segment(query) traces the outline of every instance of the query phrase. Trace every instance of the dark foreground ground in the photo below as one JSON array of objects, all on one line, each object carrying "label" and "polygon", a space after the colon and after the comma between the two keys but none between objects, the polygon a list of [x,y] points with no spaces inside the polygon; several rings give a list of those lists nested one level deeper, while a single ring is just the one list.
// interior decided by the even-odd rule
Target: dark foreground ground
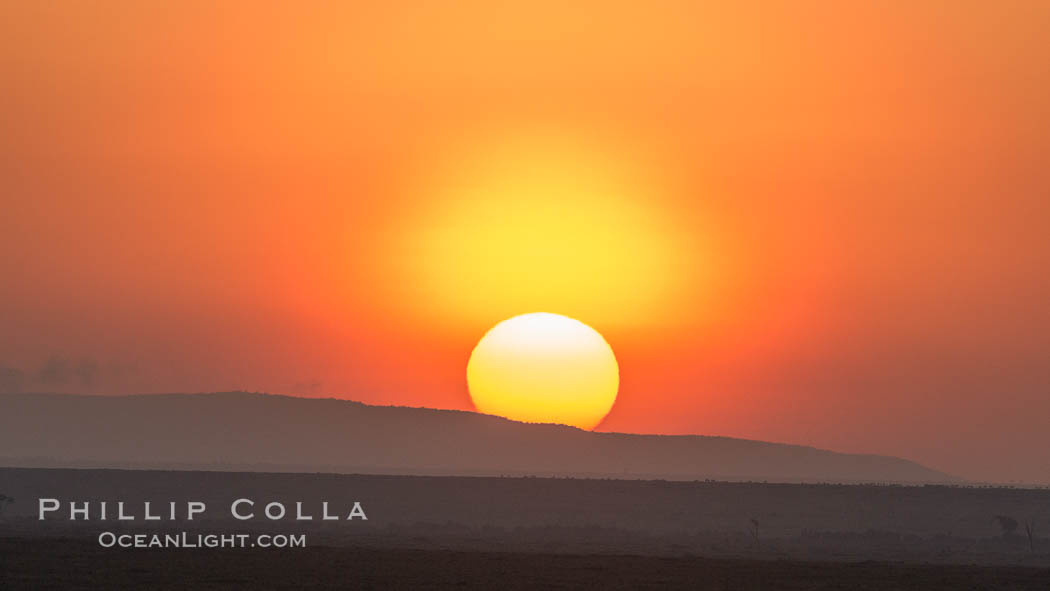
[{"label": "dark foreground ground", "polygon": [[[1050,490],[929,486],[886,486],[525,478],[386,476],[370,475],[0,468],[0,493],[16,499],[0,511],[0,537],[90,540],[107,530],[147,533],[263,533],[308,534],[309,546],[408,550],[593,555],[629,555],[662,557],[701,556],[714,559],[785,560],[804,562],[901,562],[926,564],[1039,567],[1050,570]],[[320,521],[321,502],[328,502],[343,516],[355,500],[367,510],[367,520]],[[256,519],[241,522],[230,517],[231,501],[246,497],[256,502]],[[175,520],[143,521],[143,502],[151,502],[155,512],[173,502],[179,507]],[[270,501],[283,502],[290,515],[273,522],[261,514]],[[38,520],[39,498],[58,498],[62,508]],[[90,520],[71,520],[71,502],[92,504]],[[190,522],[185,515],[186,501],[206,502],[207,511]],[[120,500],[138,517],[132,521],[114,521],[112,511]],[[300,522],[291,516],[299,502],[314,519]],[[99,502],[109,502],[110,519],[100,520]],[[1010,520],[1006,529],[999,518]]]},{"label": "dark foreground ground", "polygon": [[[210,588],[491,589],[535,588],[757,590],[1050,590],[1050,490],[930,486],[926,487],[526,478],[385,476],[369,475],[0,468],[0,493],[15,499],[0,510],[0,589],[206,589]],[[185,535],[304,536],[304,548],[104,548],[99,541],[106,535],[168,536]],[[355,501],[367,510],[367,520],[321,520],[324,501],[345,517]],[[253,499],[255,517],[243,521],[230,515],[231,500]],[[266,519],[263,508],[269,502],[282,503],[290,512],[286,518]],[[39,519],[40,499],[60,499],[61,508]],[[188,500],[206,504],[207,510],[190,521],[184,513]],[[71,504],[90,506],[90,519],[73,518]],[[135,520],[118,520],[112,511],[122,501]],[[314,518],[302,521],[291,517],[299,504]],[[145,520],[145,502],[165,517]],[[102,519],[100,502],[108,502],[108,518]]]},{"label": "dark foreground ground", "polygon": [[948,591],[995,589],[1044,591],[1050,588],[1050,571],[1028,567],[984,567],[956,565],[894,564],[874,562],[842,563],[665,557],[474,552],[432,550],[314,547],[290,550],[128,550],[106,549],[89,540],[0,538],[0,589],[223,589],[232,587],[262,589],[342,588],[365,589],[511,589],[542,588],[565,589],[685,589],[750,591],[857,589],[877,591],[907,590]]}]

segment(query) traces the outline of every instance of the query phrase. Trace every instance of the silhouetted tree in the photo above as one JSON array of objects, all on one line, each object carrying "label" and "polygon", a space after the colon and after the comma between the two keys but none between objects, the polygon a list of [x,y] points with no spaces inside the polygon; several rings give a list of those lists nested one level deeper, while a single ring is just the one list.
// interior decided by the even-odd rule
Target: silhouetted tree
[{"label": "silhouetted tree", "polygon": [[1003,532],[1003,537],[1009,537],[1015,532],[1019,524],[1017,520],[1011,517],[1004,515],[995,515],[994,518],[999,524]]},{"label": "silhouetted tree", "polygon": [[757,544],[759,544],[759,531],[760,523],[755,519],[751,517],[749,531]]},{"label": "silhouetted tree", "polygon": [[1030,552],[1034,553],[1034,536],[1033,527],[1031,521],[1026,521],[1025,526],[1026,533],[1028,538],[1030,548]]},{"label": "silhouetted tree", "polygon": [[14,503],[14,499],[6,494],[0,494],[0,516],[2,516],[6,507],[9,505]]},{"label": "silhouetted tree", "polygon": [[24,380],[24,375],[22,371],[14,368],[0,366],[0,394],[17,394],[22,392]]}]

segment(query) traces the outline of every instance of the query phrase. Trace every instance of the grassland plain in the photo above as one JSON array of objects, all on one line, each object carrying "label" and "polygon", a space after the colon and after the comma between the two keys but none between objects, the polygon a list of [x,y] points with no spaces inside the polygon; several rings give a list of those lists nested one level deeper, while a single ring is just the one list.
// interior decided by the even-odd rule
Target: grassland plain
[{"label": "grassland plain", "polygon": [[1050,573],[1045,569],[1015,566],[984,567],[969,565],[901,564],[869,561],[855,563],[686,557],[530,553],[337,547],[273,550],[106,550],[89,540],[60,538],[0,539],[0,587],[7,589],[215,589],[238,588],[267,589],[499,589],[686,589],[720,591],[756,591],[848,589],[862,591],[1040,590],[1050,588]]}]

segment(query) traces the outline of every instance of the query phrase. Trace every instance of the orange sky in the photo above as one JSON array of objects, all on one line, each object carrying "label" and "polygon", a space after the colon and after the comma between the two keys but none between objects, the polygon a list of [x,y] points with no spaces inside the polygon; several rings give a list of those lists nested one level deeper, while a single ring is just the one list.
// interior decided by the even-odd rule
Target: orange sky
[{"label": "orange sky", "polygon": [[[510,315],[554,307],[599,329],[617,353],[622,379],[619,399],[602,430],[717,434],[903,456],[971,478],[1050,482],[1050,313],[1050,167],[1050,51],[1045,42],[1050,3],[1032,2],[734,3],[413,3],[369,7],[321,3],[260,10],[255,3],[3,3],[0,9],[0,201],[0,387],[9,390],[123,393],[241,389],[344,397],[372,403],[470,408],[463,373],[470,350],[487,328]],[[556,235],[535,233],[561,267],[544,283],[542,267],[494,274],[479,220],[520,214],[462,196],[472,182],[501,204],[520,199],[518,160],[536,157],[558,170],[558,186],[615,187],[605,207],[586,195],[568,209]],[[594,252],[615,254],[581,276],[567,235],[588,237]]]}]

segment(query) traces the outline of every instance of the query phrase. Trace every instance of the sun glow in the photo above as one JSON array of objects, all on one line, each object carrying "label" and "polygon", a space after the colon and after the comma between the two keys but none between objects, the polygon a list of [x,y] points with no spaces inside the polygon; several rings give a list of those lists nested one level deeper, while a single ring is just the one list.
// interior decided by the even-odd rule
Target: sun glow
[{"label": "sun glow", "polygon": [[610,346],[599,333],[581,322],[561,315],[545,313],[532,313],[514,317],[499,323],[487,332],[474,349],[467,366],[467,380],[470,393],[477,411],[526,422],[559,423],[590,430],[598,425],[609,411],[615,401],[619,384],[618,364]]},{"label": "sun glow", "polygon": [[609,326],[661,323],[665,311],[689,300],[683,290],[697,272],[709,269],[708,261],[697,261],[695,240],[659,205],[673,190],[667,174],[652,172],[645,156],[597,142],[556,134],[535,133],[472,143],[465,150],[450,149],[434,173],[419,180],[412,193],[426,196],[413,222],[404,224],[406,240],[398,251],[407,277],[411,279],[414,306],[426,306],[429,316],[458,322],[507,317],[526,309],[556,310],[571,316],[583,316]]}]

